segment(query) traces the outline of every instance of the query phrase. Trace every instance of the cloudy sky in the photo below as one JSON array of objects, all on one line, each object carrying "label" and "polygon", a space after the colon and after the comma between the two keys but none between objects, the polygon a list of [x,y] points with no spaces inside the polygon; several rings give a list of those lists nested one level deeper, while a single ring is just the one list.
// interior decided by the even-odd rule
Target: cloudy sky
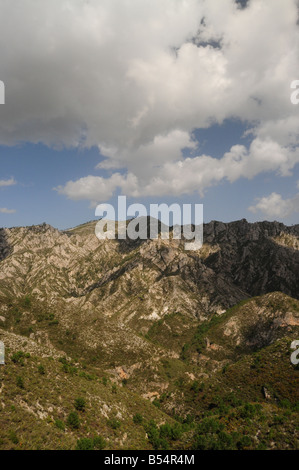
[{"label": "cloudy sky", "polygon": [[129,202],[204,203],[204,220],[279,220],[291,225],[299,221],[299,106],[291,102],[291,83],[299,78],[299,10],[296,0],[0,0],[0,79],[5,83],[5,104],[0,104],[0,226],[29,225],[45,221],[59,228],[67,228],[94,218],[95,205],[115,201],[118,194],[126,195]]}]

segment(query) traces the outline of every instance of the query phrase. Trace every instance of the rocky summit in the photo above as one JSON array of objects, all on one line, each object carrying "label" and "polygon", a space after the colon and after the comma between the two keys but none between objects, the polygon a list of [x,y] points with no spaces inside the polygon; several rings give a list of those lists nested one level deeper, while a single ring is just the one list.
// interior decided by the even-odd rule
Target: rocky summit
[{"label": "rocky summit", "polygon": [[153,240],[99,240],[95,234],[95,221],[61,232],[48,225],[0,229],[0,339],[5,345],[5,365],[0,365],[0,449],[298,449],[299,383],[297,365],[290,361],[292,341],[299,340],[299,225],[289,227],[277,222],[250,223],[241,220],[232,223],[212,222],[204,225],[204,244],[199,251],[185,251],[183,240],[157,238]]}]

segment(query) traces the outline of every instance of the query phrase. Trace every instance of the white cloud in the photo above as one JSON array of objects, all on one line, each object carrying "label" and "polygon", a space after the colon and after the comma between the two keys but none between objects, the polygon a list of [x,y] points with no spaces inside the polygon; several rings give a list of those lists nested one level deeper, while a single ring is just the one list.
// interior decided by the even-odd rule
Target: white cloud
[{"label": "white cloud", "polygon": [[91,176],[81,178],[75,182],[70,181],[63,187],[59,187],[55,188],[59,193],[64,194],[69,198],[75,200],[86,199],[95,200],[93,201],[102,200],[107,200],[112,197],[114,191],[121,185],[123,181],[123,177],[118,173],[114,173],[111,178],[107,179],[101,177]]},{"label": "white cloud", "polygon": [[299,211],[299,193],[292,198],[287,199],[283,199],[281,195],[274,192],[267,197],[258,198],[256,205],[249,207],[249,210],[254,213],[260,212],[268,218],[279,218],[286,219],[292,214]]},{"label": "white cloud", "polygon": [[14,178],[11,178],[7,180],[0,180],[0,188],[2,187],[6,187],[11,186],[16,184],[16,182]]},{"label": "white cloud", "polygon": [[7,214],[12,214],[16,212],[17,211],[13,209],[1,208],[0,209],[0,213]]},{"label": "white cloud", "polygon": [[[225,179],[233,181],[241,177],[252,178],[263,171],[274,171],[283,176],[289,175],[298,161],[299,131],[299,108],[290,103],[290,82],[298,77],[299,63],[299,37],[297,0],[251,0],[246,9],[240,9],[233,0],[132,0],[72,0],[23,0],[19,2],[0,1],[0,31],[1,79],[6,83],[6,105],[0,108],[0,144],[13,144],[20,141],[42,142],[52,146],[98,146],[107,159],[98,166],[114,173],[106,178],[92,175],[68,182],[57,190],[73,199],[107,200],[118,187],[129,195],[172,194],[200,191]],[[249,150],[236,145],[219,160],[203,155],[184,160],[181,151],[185,146],[195,150],[195,143],[190,139],[193,129],[209,126],[231,117],[252,123],[253,141]]]},{"label": "white cloud", "polygon": [[[263,141],[258,138],[254,139],[249,149],[241,145],[236,145],[220,159],[205,155],[182,159],[179,151],[180,145],[176,146],[176,139],[185,145],[194,148],[194,143],[188,139],[188,135],[173,134],[162,137],[147,146],[141,148],[137,159],[135,154],[131,155],[131,160],[125,155],[129,170],[127,174],[114,173],[111,177],[90,176],[69,182],[63,187],[56,188],[59,192],[72,199],[85,199],[95,201],[101,201],[109,199],[116,190],[120,189],[124,195],[136,197],[162,195],[171,195],[176,196],[196,192],[202,195],[207,188],[224,180],[232,182],[240,178],[252,178],[262,172],[274,171],[281,175],[288,175],[291,171],[295,164],[299,162],[299,150],[291,149],[284,147],[269,139]],[[107,168],[108,160],[98,166]],[[112,159],[114,169],[117,165],[117,161]],[[122,163],[118,161],[118,166],[122,168]]]}]

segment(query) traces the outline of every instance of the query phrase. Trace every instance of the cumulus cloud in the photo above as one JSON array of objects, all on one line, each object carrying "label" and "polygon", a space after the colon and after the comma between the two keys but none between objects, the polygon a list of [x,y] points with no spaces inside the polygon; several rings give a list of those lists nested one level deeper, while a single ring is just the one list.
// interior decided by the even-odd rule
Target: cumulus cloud
[{"label": "cumulus cloud", "polygon": [[16,212],[17,211],[13,209],[1,208],[0,209],[0,213],[7,214],[12,214]]},{"label": "cumulus cloud", "polygon": [[3,187],[8,187],[16,184],[16,182],[14,178],[11,178],[7,180],[0,180],[0,188]]},{"label": "cumulus cloud", "polygon": [[[105,178],[98,176],[88,176],[75,181],[68,182],[65,186],[57,188],[59,192],[72,199],[86,199],[94,201],[98,201],[109,198],[119,188],[124,195],[136,197],[162,195],[169,195],[176,196],[196,192],[202,195],[207,188],[224,180],[233,182],[242,177],[250,179],[262,172],[274,171],[283,176],[289,175],[292,169],[299,160],[299,149],[283,147],[270,139],[264,140],[254,139],[249,148],[241,145],[235,145],[220,159],[205,155],[189,158],[176,158],[176,154],[173,150],[168,157],[164,144],[169,140],[163,137],[160,143],[162,153],[153,154],[153,159],[133,158],[129,165],[129,170],[128,174],[115,173],[110,177]],[[156,145],[154,143],[141,150],[146,154],[150,155]],[[185,145],[193,146],[192,141],[186,139]],[[133,163],[137,160],[138,164],[135,171]],[[100,167],[106,166],[106,161],[100,165]]]},{"label": "cumulus cloud", "polygon": [[254,213],[261,213],[268,218],[280,218],[284,219],[289,217],[293,213],[299,212],[299,193],[292,198],[287,199],[283,199],[281,195],[274,192],[267,197],[258,198],[257,203],[253,206],[249,207],[249,210]]},{"label": "cumulus cloud", "polygon": [[[274,171],[287,177],[298,162],[299,117],[298,108],[290,103],[290,82],[298,77],[299,63],[299,37],[297,0],[250,0],[244,9],[234,0],[130,0],[72,0],[25,0],[14,2],[0,0],[0,27],[1,79],[6,83],[6,105],[0,108],[0,143],[10,145],[20,141],[41,142],[51,146],[97,146],[106,158],[97,168],[114,173],[105,178],[96,174],[83,177],[58,188],[59,192],[73,199],[107,200],[119,188],[128,195],[171,194],[200,191],[224,179],[233,181],[241,177],[251,178],[261,172]],[[212,157],[198,154],[191,137],[193,129],[208,127],[229,118],[237,118],[251,124],[252,147],[235,146],[218,161]],[[182,148],[192,149],[194,159],[184,159]]]}]

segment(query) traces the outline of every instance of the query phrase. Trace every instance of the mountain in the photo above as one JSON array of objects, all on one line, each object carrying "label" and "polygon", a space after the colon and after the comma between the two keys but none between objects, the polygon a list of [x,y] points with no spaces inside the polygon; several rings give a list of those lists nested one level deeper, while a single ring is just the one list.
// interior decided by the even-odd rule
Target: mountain
[{"label": "mountain", "polygon": [[[6,366],[0,366],[0,448],[49,448],[102,447],[100,436],[108,449],[131,448],[296,448],[298,444],[298,369],[290,362],[291,342],[299,337],[299,225],[288,227],[276,222],[249,223],[243,220],[226,224],[214,221],[204,225],[204,246],[198,251],[184,251],[184,240],[97,240],[94,221],[62,232],[47,225],[0,229],[0,340],[6,345]],[[80,417],[80,427],[73,427],[67,419],[73,411]],[[77,398],[83,398],[85,411],[76,410]]]}]

